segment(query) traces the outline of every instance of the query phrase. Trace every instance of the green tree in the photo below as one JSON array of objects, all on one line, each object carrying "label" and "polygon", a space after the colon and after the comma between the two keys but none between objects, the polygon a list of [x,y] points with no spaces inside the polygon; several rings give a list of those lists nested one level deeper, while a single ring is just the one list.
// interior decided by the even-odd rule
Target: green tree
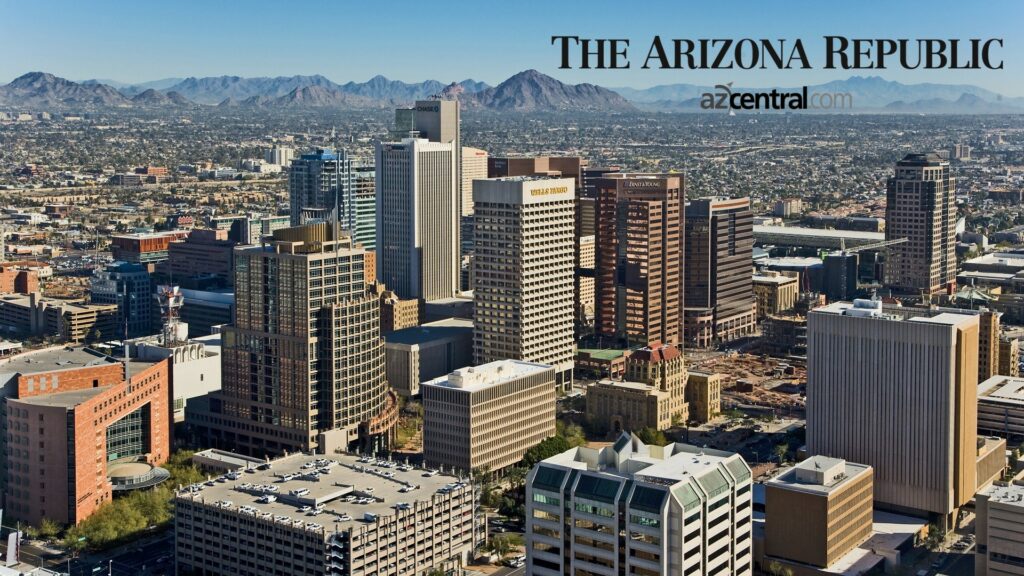
[{"label": "green tree", "polygon": [[566,451],[572,447],[564,437],[556,435],[545,439],[535,446],[526,451],[521,461],[521,465],[528,470],[533,468],[540,461]]},{"label": "green tree", "polygon": [[61,531],[61,526],[53,520],[48,518],[43,518],[37,531],[37,537],[38,537],[48,542],[54,541]]},{"label": "green tree", "polygon": [[783,568],[777,560],[773,560],[769,562],[767,569],[768,573],[773,576],[781,576]]},{"label": "green tree", "polygon": [[668,444],[669,441],[663,432],[649,427],[645,427],[636,432],[636,436],[645,444],[650,445],[664,446]]},{"label": "green tree", "polygon": [[780,464],[784,463],[788,455],[789,449],[788,444],[784,443],[780,443],[775,445],[773,449],[773,453],[778,459]]},{"label": "green tree", "polygon": [[558,436],[564,437],[571,447],[578,447],[586,444],[586,440],[583,429],[579,425],[573,424],[565,424],[559,421],[556,426]]}]

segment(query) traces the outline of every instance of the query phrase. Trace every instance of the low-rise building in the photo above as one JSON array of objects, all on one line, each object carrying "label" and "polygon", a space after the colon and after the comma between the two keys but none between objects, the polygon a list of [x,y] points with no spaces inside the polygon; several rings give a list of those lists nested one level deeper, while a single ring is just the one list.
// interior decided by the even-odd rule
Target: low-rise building
[{"label": "low-rise building", "polygon": [[428,463],[466,472],[478,470],[498,472],[519,462],[527,450],[556,433],[555,420],[556,401],[555,368],[549,365],[513,360],[500,360],[478,366],[458,369],[449,375],[422,383],[424,460]]},{"label": "low-rise building", "polygon": [[1024,440],[1024,378],[996,375],[979,384],[977,396],[978,412],[978,434],[994,435],[1016,443]]},{"label": "low-rise building", "polygon": [[1024,486],[1012,485],[994,485],[976,494],[976,509],[975,531],[976,535],[975,574],[981,576],[1015,574],[1021,574],[1024,563],[1024,540],[1020,537],[1024,530]]},{"label": "low-rise building", "polygon": [[644,445],[637,437],[623,434],[614,444],[599,450],[580,446],[542,461],[528,474],[526,485],[526,535],[527,573],[536,576],[571,574],[660,576],[666,574],[750,575],[752,571],[752,521],[751,470],[738,454],[675,443],[662,447]]},{"label": "low-rise building", "polygon": [[699,423],[706,423],[721,413],[721,398],[722,374],[692,371],[688,373],[686,388],[686,400],[690,407],[690,420]]},{"label": "low-rise building", "polygon": [[394,390],[404,397],[418,396],[421,382],[431,380],[472,364],[472,346],[473,326],[470,320],[452,318],[395,331],[385,334],[385,345],[387,380]]},{"label": "low-rise building", "polygon": [[1019,340],[1015,338],[1001,338],[999,342],[998,367],[998,374],[1002,375],[1015,377],[1020,376],[1020,353]]},{"label": "low-rise building", "polygon": [[769,315],[775,315],[792,309],[795,304],[798,292],[798,280],[794,277],[786,276],[776,271],[767,271],[761,274],[754,274],[753,279],[753,289],[757,307],[757,314],[758,320],[762,320]]},{"label": "low-rise building", "polygon": [[813,456],[775,476],[765,484],[765,562],[778,561],[784,564],[808,565],[819,568],[827,568],[872,536],[873,488],[872,467],[823,456]]},{"label": "low-rise building", "polygon": [[333,576],[427,574],[431,569],[453,570],[466,565],[474,548],[483,541],[485,525],[475,511],[478,505],[475,487],[458,478],[395,463],[342,454],[318,458],[297,453],[254,467],[251,473],[228,472],[215,482],[179,489],[174,498],[176,567],[182,572],[198,574]]},{"label": "low-rise building", "polygon": [[418,299],[400,299],[394,291],[385,289],[382,284],[375,284],[374,288],[379,297],[381,310],[381,334],[385,335],[391,332],[417,326],[423,321],[423,303]]},{"label": "low-rise building", "polygon": [[587,416],[590,421],[607,425],[613,434],[644,428],[663,430],[673,425],[673,421],[687,422],[689,418],[686,396],[687,374],[682,353],[673,345],[657,345],[633,351],[626,361],[624,381],[604,379],[587,388]]},{"label": "low-rise building", "polygon": [[54,337],[63,342],[78,343],[89,341],[98,341],[105,338],[113,338],[122,333],[118,328],[118,306],[114,304],[89,304],[70,302],[43,297],[38,292],[25,295],[15,294],[0,296],[0,329],[11,335],[22,338],[45,336]]}]

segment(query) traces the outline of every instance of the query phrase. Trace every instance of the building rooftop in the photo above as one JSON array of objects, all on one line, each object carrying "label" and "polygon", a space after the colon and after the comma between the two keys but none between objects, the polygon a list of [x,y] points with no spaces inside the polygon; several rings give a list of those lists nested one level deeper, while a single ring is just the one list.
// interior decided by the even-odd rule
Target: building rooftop
[{"label": "building rooftop", "polygon": [[769,486],[786,489],[826,495],[845,485],[866,471],[871,471],[871,466],[858,464],[839,459],[819,455],[815,455],[787,469],[767,482]]},{"label": "building rooftop", "polygon": [[1002,486],[994,484],[980,493],[988,496],[991,502],[996,502],[1010,505],[1024,509],[1024,486],[1013,484]]},{"label": "building rooftop", "polygon": [[580,354],[586,354],[592,358],[599,360],[605,360],[607,361],[614,360],[625,355],[628,350],[622,349],[594,349],[580,348],[576,351]]},{"label": "building rooftop", "polygon": [[0,372],[7,373],[15,372],[25,375],[58,370],[64,370],[118,363],[116,359],[91,349],[83,347],[64,346],[21,354],[0,362]]},{"label": "building rooftop", "polygon": [[389,333],[384,336],[385,342],[389,344],[417,345],[433,341],[442,340],[465,334],[473,330],[472,320],[451,318],[419,326],[407,328]]},{"label": "building rooftop", "polygon": [[638,382],[613,380],[609,379],[603,379],[593,384],[605,387],[613,387],[646,392],[656,391],[655,387],[650,385]]},{"label": "building rooftop", "polygon": [[477,366],[473,366],[457,369],[450,374],[423,383],[422,386],[438,386],[458,389],[469,392],[483,390],[525,376],[553,369],[550,365],[514,360],[500,360]]},{"label": "building rooftop", "polygon": [[810,257],[772,257],[761,260],[759,264],[762,266],[770,266],[793,267],[801,268],[820,267],[824,265],[820,258]]},{"label": "building rooftop", "polygon": [[348,454],[334,454],[329,457],[294,454],[270,462],[266,465],[223,475],[178,491],[178,497],[192,497],[221,507],[275,518],[282,523],[287,522],[315,530],[313,524],[332,532],[336,529],[346,530],[354,523],[363,523],[366,513],[381,516],[393,514],[396,506],[429,500],[436,495],[466,486],[460,478],[393,462]]},{"label": "building rooftop", "polygon": [[1024,268],[1024,253],[1008,252],[995,252],[969,259],[964,262],[964,267],[973,266],[991,266],[996,265],[1014,268]]},{"label": "building rooftop", "polygon": [[755,274],[752,278],[754,283],[773,284],[781,285],[785,284],[796,283],[797,279],[793,277],[781,275],[771,276]]},{"label": "building rooftop", "polygon": [[66,409],[70,409],[75,407],[110,389],[110,386],[106,386],[65,392],[60,392],[27,397],[16,401],[30,405],[50,407],[62,407]]},{"label": "building rooftop", "polygon": [[644,362],[658,362],[669,361],[680,357],[681,353],[678,348],[672,345],[657,345],[655,346],[650,346],[638,349],[631,353],[630,360],[634,360]]},{"label": "building rooftop", "polygon": [[980,383],[978,389],[978,401],[990,403],[1009,404],[1024,406],[1024,378],[1015,377],[1000,375],[996,375]]}]

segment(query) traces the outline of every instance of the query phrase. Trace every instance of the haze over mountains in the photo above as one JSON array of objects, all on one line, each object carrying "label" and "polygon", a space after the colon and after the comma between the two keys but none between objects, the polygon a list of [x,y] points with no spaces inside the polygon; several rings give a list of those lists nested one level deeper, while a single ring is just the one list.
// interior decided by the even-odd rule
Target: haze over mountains
[{"label": "haze over mountains", "polygon": [[[638,110],[664,112],[699,112],[701,94],[715,91],[714,87],[691,84],[671,84],[642,89],[623,87],[610,89],[591,84],[566,84],[532,69],[516,74],[495,87],[470,79],[448,84],[433,79],[411,84],[377,75],[365,82],[336,83],[321,75],[247,78],[236,76],[170,78],[135,84],[126,84],[110,80],[71,81],[43,72],[30,72],[0,87],[0,106],[45,109],[63,109],[81,107],[129,107],[162,108],[208,106],[297,109],[312,108],[387,108],[411,104],[415,100],[439,96],[460,99],[466,108],[518,112],[632,112]],[[1024,98],[1009,98],[976,86],[964,84],[905,84],[876,77],[853,77],[808,87],[809,92],[847,93],[853,96],[853,112],[927,113],[1024,113]],[[768,91],[775,87],[735,87],[733,91]],[[780,87],[784,91],[799,91],[802,87]]]}]

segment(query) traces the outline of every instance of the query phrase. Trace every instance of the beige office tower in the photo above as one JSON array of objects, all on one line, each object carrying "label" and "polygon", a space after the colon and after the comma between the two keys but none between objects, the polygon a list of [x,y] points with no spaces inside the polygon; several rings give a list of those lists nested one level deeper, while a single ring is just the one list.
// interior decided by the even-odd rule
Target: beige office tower
[{"label": "beige office tower", "polygon": [[469,147],[461,147],[461,197],[460,216],[469,216],[473,214],[473,193],[472,182],[476,179],[486,179],[488,155],[487,151]]},{"label": "beige office tower", "polygon": [[900,291],[912,293],[932,293],[953,288],[956,280],[956,229],[955,178],[950,174],[949,163],[934,154],[909,154],[895,164],[895,176],[887,181],[886,240],[906,238],[908,242],[891,247],[885,269],[886,285]]},{"label": "beige office tower", "polygon": [[860,300],[830,304],[808,313],[807,446],[809,453],[864,463],[875,468],[875,506],[925,516],[945,530],[951,529],[958,510],[972,498],[976,490],[978,353],[979,318],[975,315],[942,313],[929,317],[908,317],[896,311],[883,310],[880,300]]},{"label": "beige office tower", "polygon": [[402,298],[429,301],[454,297],[459,291],[459,187],[456,146],[452,143],[439,143],[410,138],[398,143],[378,143],[376,149],[377,204],[376,213],[378,279]]},{"label": "beige office tower", "polygon": [[448,375],[422,383],[424,461],[430,466],[443,466],[446,470],[499,472],[518,463],[526,451],[556,433],[556,404],[555,369],[549,365],[513,360],[501,360],[478,366],[461,368]]},{"label": "beige office tower", "polygon": [[326,222],[274,231],[272,242],[235,251],[235,308],[233,324],[222,329],[222,391],[211,394],[207,406],[191,400],[186,407],[186,421],[203,436],[203,445],[234,450],[255,456],[278,455],[294,451],[332,453],[337,449],[386,450],[397,420],[397,400],[386,382],[378,297],[367,289],[364,275],[365,249],[353,246],[350,237]]},{"label": "beige office tower", "polygon": [[574,352],[573,324],[574,312],[574,180],[565,178],[508,177],[474,181],[474,355],[476,365],[503,359],[512,359],[555,365],[557,385],[564,388],[571,387]]},{"label": "beige office tower", "polygon": [[595,287],[595,279],[593,275],[596,253],[595,237],[593,235],[577,237],[577,258],[575,278],[575,293],[576,297],[575,306],[577,334],[583,332],[585,328],[592,326],[594,321],[596,292]]}]

